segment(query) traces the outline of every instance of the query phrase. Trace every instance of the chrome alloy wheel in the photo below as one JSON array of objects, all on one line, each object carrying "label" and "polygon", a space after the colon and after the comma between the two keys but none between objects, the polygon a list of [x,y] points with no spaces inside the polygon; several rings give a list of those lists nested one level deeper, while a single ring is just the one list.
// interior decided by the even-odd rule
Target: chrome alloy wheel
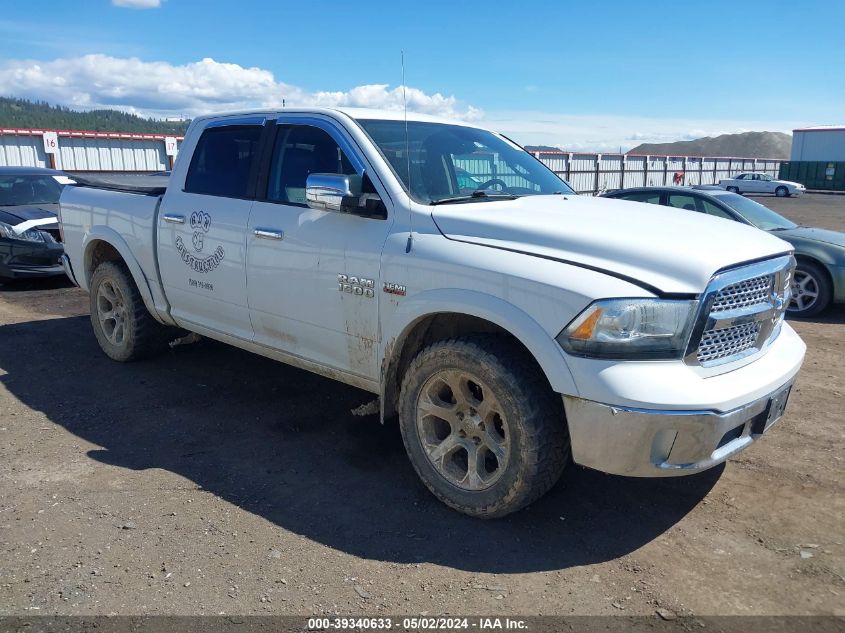
[{"label": "chrome alloy wheel", "polygon": [[122,346],[126,338],[126,327],[127,317],[125,300],[118,286],[109,279],[105,279],[99,286],[97,293],[97,316],[103,332],[109,342],[116,346]]},{"label": "chrome alloy wheel", "polygon": [[810,274],[806,270],[798,269],[793,272],[789,310],[796,312],[802,312],[811,309],[818,299],[820,290],[818,281]]},{"label": "chrome alloy wheel", "polygon": [[452,484],[466,491],[479,491],[491,487],[506,470],[510,448],[510,434],[502,408],[491,389],[479,379],[465,372],[457,370],[443,370],[430,377],[423,386],[417,404],[417,432],[426,456],[439,474]]}]

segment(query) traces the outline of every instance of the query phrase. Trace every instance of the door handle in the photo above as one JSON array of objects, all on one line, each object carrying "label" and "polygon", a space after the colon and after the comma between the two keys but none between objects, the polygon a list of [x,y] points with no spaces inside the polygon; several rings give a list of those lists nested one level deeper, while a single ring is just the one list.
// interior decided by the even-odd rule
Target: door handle
[{"label": "door handle", "polygon": [[259,238],[275,240],[280,240],[284,239],[284,233],[282,230],[265,228],[258,228],[258,227],[253,230],[255,236]]},{"label": "door handle", "polygon": [[185,224],[185,216],[179,215],[167,214],[163,214],[162,219],[166,222],[176,224]]}]

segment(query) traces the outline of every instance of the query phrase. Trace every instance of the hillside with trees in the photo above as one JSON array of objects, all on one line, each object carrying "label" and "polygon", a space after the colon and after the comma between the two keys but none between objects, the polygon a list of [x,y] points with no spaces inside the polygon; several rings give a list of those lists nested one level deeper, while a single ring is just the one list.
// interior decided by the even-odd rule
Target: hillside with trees
[{"label": "hillside with trees", "polygon": [[0,97],[0,127],[86,130],[106,132],[124,132],[183,135],[187,128],[189,121],[171,122],[145,118],[132,114],[110,109],[102,109],[86,111],[78,111],[62,106],[53,106],[46,102],[32,101],[23,99]]}]

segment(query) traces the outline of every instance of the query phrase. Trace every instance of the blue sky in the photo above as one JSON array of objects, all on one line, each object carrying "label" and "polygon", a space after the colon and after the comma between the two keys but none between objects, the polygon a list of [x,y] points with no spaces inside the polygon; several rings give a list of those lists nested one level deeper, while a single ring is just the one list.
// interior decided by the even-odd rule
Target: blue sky
[{"label": "blue sky", "polygon": [[[845,3],[833,1],[629,2],[464,2],[460,0],[327,2],[159,0],[48,1],[7,3],[0,15],[0,94],[40,98],[82,108],[110,105],[157,116],[276,104],[282,97],[290,104],[397,106],[401,81],[400,50],[405,50],[406,76],[414,109],[480,120],[527,143],[546,143],[574,149],[614,149],[631,147],[642,141],[660,141],[744,130],[787,130],[804,125],[845,122]],[[155,6],[135,9],[117,4]]]}]

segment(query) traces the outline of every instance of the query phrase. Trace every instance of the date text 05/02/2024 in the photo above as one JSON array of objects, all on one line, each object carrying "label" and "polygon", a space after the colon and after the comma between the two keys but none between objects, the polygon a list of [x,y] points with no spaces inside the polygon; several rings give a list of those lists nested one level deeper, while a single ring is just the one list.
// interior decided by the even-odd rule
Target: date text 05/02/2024
[{"label": "date text 05/02/2024", "polygon": [[477,630],[527,630],[527,622],[521,619],[490,617],[478,617],[474,618],[458,617],[436,617],[417,616],[413,617],[405,617],[400,620],[387,617],[360,617],[308,618],[308,630],[390,630],[394,628],[401,630],[435,630],[444,631]]}]

